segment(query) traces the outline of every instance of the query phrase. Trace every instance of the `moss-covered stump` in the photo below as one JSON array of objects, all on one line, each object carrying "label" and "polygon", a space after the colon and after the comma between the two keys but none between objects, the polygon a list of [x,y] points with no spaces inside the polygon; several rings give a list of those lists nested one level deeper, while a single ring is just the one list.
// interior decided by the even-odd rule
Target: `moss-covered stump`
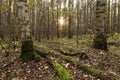
[{"label": "moss-covered stump", "polygon": [[99,49],[103,50],[108,51],[107,42],[107,38],[105,34],[101,33],[101,34],[96,35],[93,42],[93,46],[95,49]]},{"label": "moss-covered stump", "polygon": [[21,52],[20,59],[23,61],[32,61],[30,60],[40,61],[41,57],[38,55],[36,53],[34,49],[33,42],[32,40],[26,40],[28,41],[23,41],[22,43]]}]

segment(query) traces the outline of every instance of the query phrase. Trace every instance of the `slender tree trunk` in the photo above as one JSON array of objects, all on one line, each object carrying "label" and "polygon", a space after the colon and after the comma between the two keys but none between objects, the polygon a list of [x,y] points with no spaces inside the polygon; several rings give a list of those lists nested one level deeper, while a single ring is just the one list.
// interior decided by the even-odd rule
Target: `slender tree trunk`
[{"label": "slender tree trunk", "polygon": [[80,24],[79,21],[80,23],[80,19],[79,8],[80,5],[79,2],[80,4],[79,0],[77,0],[77,46],[79,43],[79,28]]},{"label": "slender tree trunk", "polygon": [[69,1],[69,25],[68,23],[69,27],[68,34],[68,38],[72,38],[72,16],[71,16],[73,4],[72,6],[72,2],[74,1],[70,0]]},{"label": "slender tree trunk", "polygon": [[1,26],[1,19],[2,15],[1,17],[2,13],[2,0],[0,0],[0,28]]},{"label": "slender tree trunk", "polygon": [[120,0],[118,0],[118,22],[119,34],[120,32]]},{"label": "slender tree trunk", "polygon": [[58,9],[59,11],[59,5],[57,3],[57,38],[60,38],[59,31],[59,23],[58,22],[59,14]]},{"label": "slender tree trunk", "polygon": [[114,31],[116,32],[117,31],[116,27],[117,29],[116,22],[116,0],[115,1],[115,2],[113,6],[114,6],[113,10],[114,12],[113,19],[113,23]]},{"label": "slender tree trunk", "polygon": [[12,18],[12,8],[11,10],[12,1],[11,0],[8,0],[9,2],[8,6],[9,4],[8,16],[8,31],[9,29],[8,33],[9,43],[9,48],[10,48],[13,38],[13,31],[14,33],[13,29]]},{"label": "slender tree trunk", "polygon": [[46,38],[46,7],[45,0],[44,1],[44,35]]},{"label": "slender tree trunk", "polygon": [[48,21],[47,25],[48,23],[47,28],[47,38],[49,41],[50,37],[50,9],[48,5]]},{"label": "slender tree trunk", "polygon": [[2,36],[2,0],[0,0],[0,33],[1,31],[0,36],[1,38]]},{"label": "slender tree trunk", "polygon": [[111,31],[113,34],[115,30],[114,29],[114,8],[113,1],[115,0],[112,0],[112,1],[111,5],[112,4],[111,8],[112,6],[111,11]]},{"label": "slender tree trunk", "polygon": [[105,29],[105,33],[107,33],[105,34],[110,33],[110,0],[108,0],[107,9],[107,23]]}]

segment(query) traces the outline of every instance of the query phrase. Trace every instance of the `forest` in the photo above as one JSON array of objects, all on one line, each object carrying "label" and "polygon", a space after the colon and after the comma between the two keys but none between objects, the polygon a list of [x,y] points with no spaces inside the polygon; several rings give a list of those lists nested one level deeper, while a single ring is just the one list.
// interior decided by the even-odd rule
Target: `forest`
[{"label": "forest", "polygon": [[120,0],[0,0],[0,80],[120,80]]}]

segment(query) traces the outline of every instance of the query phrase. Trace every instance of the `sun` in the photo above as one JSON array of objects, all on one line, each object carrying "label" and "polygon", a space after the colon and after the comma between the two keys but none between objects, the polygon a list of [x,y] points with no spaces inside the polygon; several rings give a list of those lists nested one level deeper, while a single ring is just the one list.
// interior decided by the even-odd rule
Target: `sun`
[{"label": "sun", "polygon": [[60,17],[59,22],[60,25],[63,25],[64,23],[64,18],[62,17]]}]

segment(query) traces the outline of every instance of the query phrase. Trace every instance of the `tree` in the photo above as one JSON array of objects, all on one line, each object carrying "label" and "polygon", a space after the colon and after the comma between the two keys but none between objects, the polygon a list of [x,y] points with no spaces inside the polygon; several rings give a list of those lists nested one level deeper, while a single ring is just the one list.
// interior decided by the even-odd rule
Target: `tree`
[{"label": "tree", "polygon": [[[118,0],[118,27],[119,27],[119,30],[120,30],[120,0]],[[120,31],[119,32],[120,32]]]},{"label": "tree", "polygon": [[[108,8],[107,13],[107,24],[105,28],[105,33],[110,33],[110,27],[109,29],[110,25],[110,0],[108,0],[108,3],[107,10]],[[109,27],[108,28],[108,26],[109,26]]]},{"label": "tree", "polygon": [[72,38],[72,21],[73,23],[72,19],[72,15],[71,15],[73,11],[73,0],[69,0],[69,25],[68,23],[69,27],[68,34],[68,38]]},{"label": "tree", "polygon": [[[2,13],[1,15],[2,11],[2,0],[0,0],[0,29],[2,25],[2,15],[1,17]],[[1,33],[0,36],[1,38]]]},{"label": "tree", "polygon": [[94,48],[98,49],[107,50],[108,50],[107,43],[107,38],[105,34],[104,33],[104,29],[106,21],[106,6],[107,0],[97,0],[96,7],[96,22],[95,20],[96,24],[95,31],[95,35],[93,43]]},{"label": "tree", "polygon": [[59,15],[59,6],[60,2],[61,1],[57,0],[57,21],[56,19],[57,23],[57,26],[56,24],[57,30],[57,38],[60,38],[59,29],[59,25],[58,21]]},{"label": "tree", "polygon": [[21,39],[22,37],[22,42],[21,53],[20,57],[22,60],[23,61],[27,61],[32,60],[39,61],[40,60],[40,56],[37,55],[34,49],[32,38],[31,34],[30,25],[29,9],[29,8],[27,4],[27,0],[22,1],[24,0],[20,0],[17,2],[17,6],[19,7],[18,10],[19,8],[18,12],[19,10],[18,16],[20,20],[21,26],[21,35],[22,33],[21,37],[22,35]]},{"label": "tree", "polygon": [[[3,40],[5,35],[7,36],[8,34],[8,29],[9,31],[8,26],[8,20],[7,22],[8,18],[8,12],[9,8],[8,1],[2,1],[2,4],[1,9],[2,7],[1,12],[1,19],[0,17],[1,21],[1,26],[0,28],[1,32],[1,36]],[[3,29],[3,27],[4,27],[4,28]],[[4,29],[5,29],[5,30],[4,31]]]},{"label": "tree", "polygon": [[77,46],[79,42],[79,29],[80,23],[79,25],[80,19],[80,14],[79,16],[80,11],[79,8],[80,2],[81,1],[77,0],[77,7],[76,5],[77,9]]}]

